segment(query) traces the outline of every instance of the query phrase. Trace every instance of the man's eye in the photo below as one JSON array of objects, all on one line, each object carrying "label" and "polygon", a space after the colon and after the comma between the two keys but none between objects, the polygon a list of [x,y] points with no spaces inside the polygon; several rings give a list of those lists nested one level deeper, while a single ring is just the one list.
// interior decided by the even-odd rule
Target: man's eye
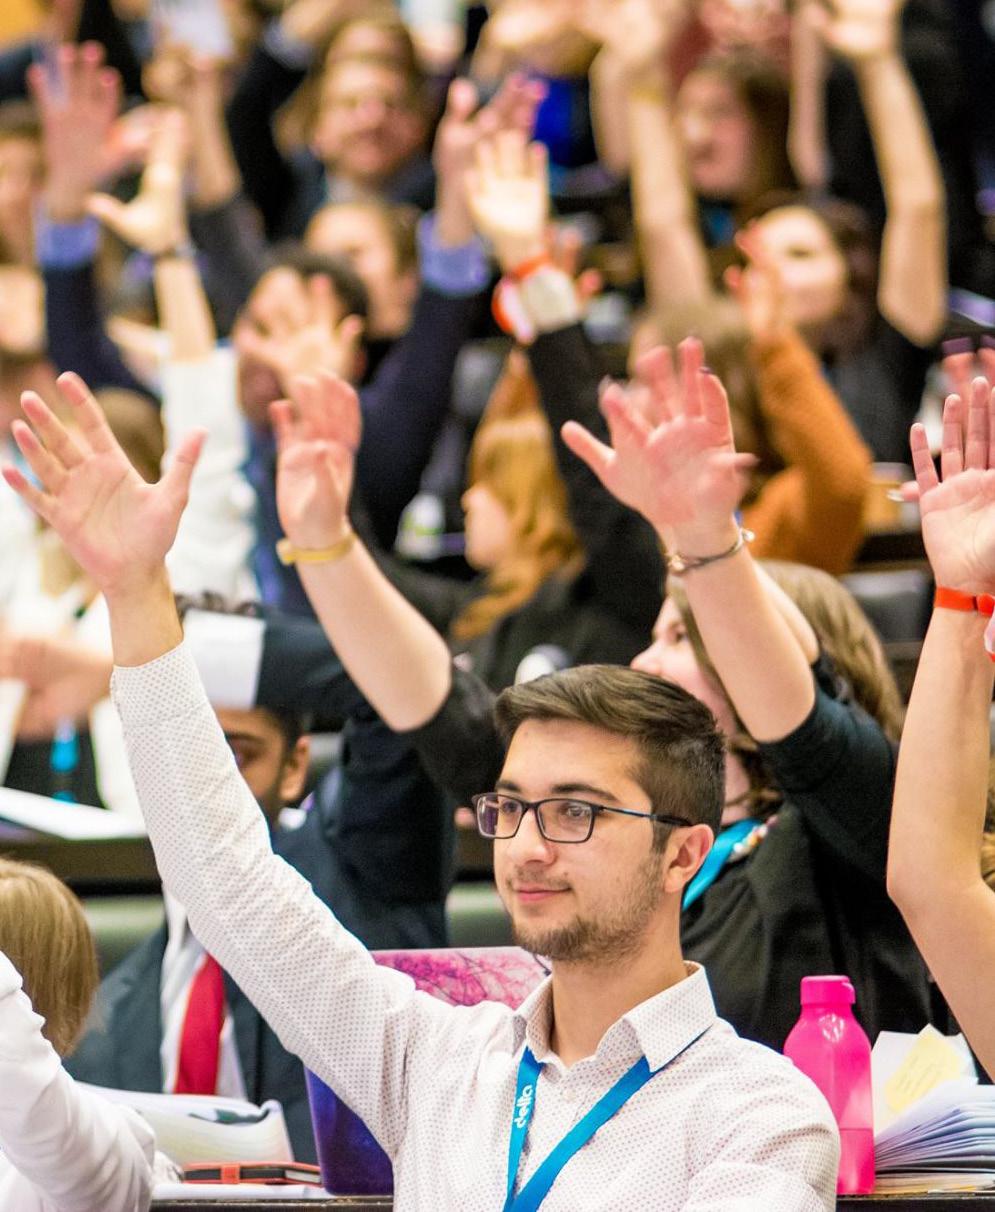
[{"label": "man's eye", "polygon": [[581,802],[569,801],[561,801],[557,807],[557,811],[562,818],[577,821],[584,819],[589,815],[590,810],[587,804]]}]

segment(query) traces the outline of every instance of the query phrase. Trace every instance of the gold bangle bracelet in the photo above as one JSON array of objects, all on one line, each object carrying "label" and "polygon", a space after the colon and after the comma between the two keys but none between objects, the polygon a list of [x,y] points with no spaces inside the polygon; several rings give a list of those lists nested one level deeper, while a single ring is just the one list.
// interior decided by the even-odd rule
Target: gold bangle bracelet
[{"label": "gold bangle bracelet", "polygon": [[321,549],[297,548],[285,537],[276,542],[276,553],[282,565],[333,563],[344,557],[352,548],[356,540],[356,533],[350,529],[344,537],[330,547]]}]

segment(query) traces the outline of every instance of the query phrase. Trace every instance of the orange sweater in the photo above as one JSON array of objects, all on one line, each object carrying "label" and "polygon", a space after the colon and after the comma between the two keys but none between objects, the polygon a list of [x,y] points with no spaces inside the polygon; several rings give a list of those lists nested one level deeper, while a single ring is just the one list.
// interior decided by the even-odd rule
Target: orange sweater
[{"label": "orange sweater", "polygon": [[764,485],[755,501],[743,509],[743,523],[757,534],[752,553],[757,557],[791,560],[838,574],[848,571],[863,536],[863,508],[872,457],[839,399],[823,376],[817,360],[797,334],[790,332],[753,345],[752,351],[769,442],[787,465]]}]

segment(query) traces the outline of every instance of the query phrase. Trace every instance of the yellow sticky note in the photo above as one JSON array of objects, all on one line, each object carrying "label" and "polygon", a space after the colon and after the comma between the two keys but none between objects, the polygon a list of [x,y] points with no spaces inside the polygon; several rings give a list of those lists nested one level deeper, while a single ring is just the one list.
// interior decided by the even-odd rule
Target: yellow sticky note
[{"label": "yellow sticky note", "polygon": [[963,1059],[956,1049],[934,1028],[927,1026],[919,1035],[902,1063],[885,1085],[884,1092],[889,1110],[897,1114],[927,1094],[943,1082],[959,1078],[963,1073]]}]

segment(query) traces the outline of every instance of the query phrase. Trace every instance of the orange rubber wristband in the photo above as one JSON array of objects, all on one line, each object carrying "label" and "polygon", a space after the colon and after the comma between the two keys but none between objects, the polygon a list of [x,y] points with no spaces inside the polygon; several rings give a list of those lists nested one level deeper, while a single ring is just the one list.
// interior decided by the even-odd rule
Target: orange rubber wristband
[{"label": "orange rubber wristband", "polygon": [[995,597],[987,594],[974,596],[963,592],[943,587],[937,586],[934,595],[934,607],[954,610],[964,612],[976,612],[991,618],[995,613]]},{"label": "orange rubber wristband", "polygon": [[555,264],[547,250],[524,261],[518,265],[506,271],[504,276],[516,282],[521,282],[539,269]]}]

